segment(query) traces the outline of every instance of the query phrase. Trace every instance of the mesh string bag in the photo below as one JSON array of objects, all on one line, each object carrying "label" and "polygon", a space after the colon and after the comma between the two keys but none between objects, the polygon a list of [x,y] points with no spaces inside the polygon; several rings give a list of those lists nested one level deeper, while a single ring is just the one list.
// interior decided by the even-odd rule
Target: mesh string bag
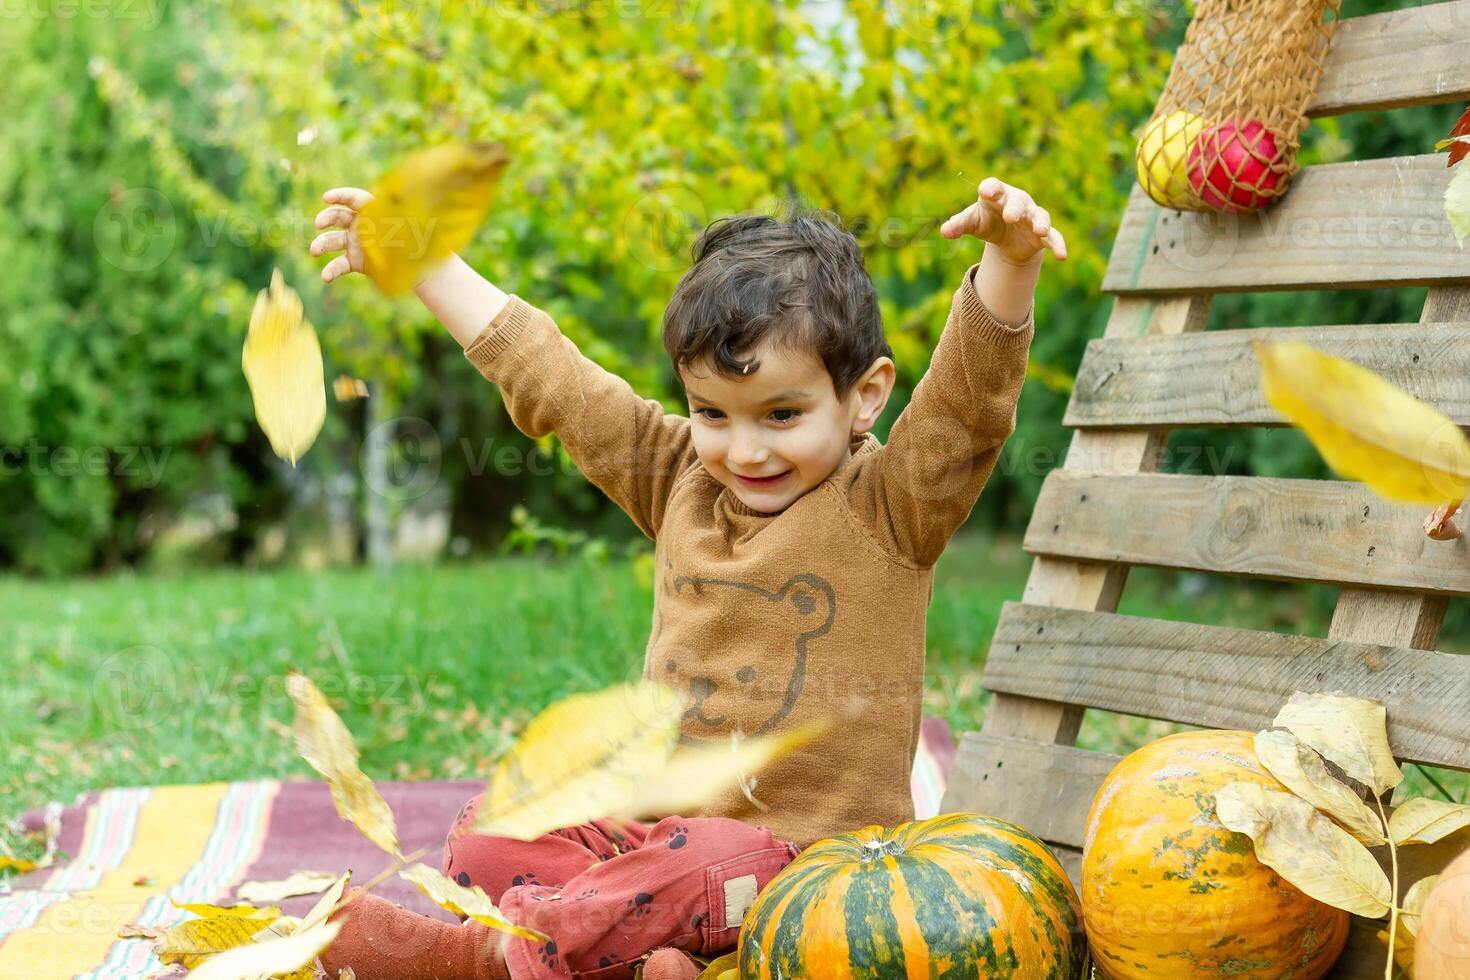
[{"label": "mesh string bag", "polygon": [[1140,131],[1135,160],[1139,183],[1155,202],[1171,209],[1238,214],[1266,208],[1284,194],[1298,169],[1299,136],[1338,20],[1341,0],[1199,0],[1157,105]]}]

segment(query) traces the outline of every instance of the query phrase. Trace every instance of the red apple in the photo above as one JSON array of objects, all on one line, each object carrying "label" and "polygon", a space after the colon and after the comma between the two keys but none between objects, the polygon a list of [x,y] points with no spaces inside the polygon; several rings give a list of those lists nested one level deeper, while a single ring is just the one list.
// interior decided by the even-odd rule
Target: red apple
[{"label": "red apple", "polygon": [[1242,128],[1228,122],[1210,127],[1201,134],[1191,150],[1188,163],[1188,176],[1191,184],[1208,204],[1230,213],[1241,213],[1257,209],[1272,199],[1263,193],[1277,187],[1281,175],[1269,167],[1277,158],[1277,139],[1260,121],[1250,120]]}]

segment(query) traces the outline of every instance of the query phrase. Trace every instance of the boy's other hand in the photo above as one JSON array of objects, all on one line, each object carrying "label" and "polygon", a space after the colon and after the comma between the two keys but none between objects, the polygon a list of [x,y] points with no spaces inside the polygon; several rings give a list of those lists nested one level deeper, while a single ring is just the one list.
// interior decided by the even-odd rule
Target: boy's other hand
[{"label": "boy's other hand", "polygon": [[374,196],[368,191],[353,187],[338,187],[323,193],[323,199],[330,207],[325,208],[316,215],[314,226],[319,229],[326,228],[342,229],[323,232],[313,240],[309,249],[311,255],[316,256],[332,251],[344,250],[344,254],[334,257],[321,271],[322,282],[329,283],[350,272],[365,273],[365,257],[356,229],[358,213]]},{"label": "boy's other hand", "polygon": [[1026,191],[1005,183],[994,177],[987,177],[977,186],[978,201],[947,220],[940,228],[942,236],[952,239],[968,234],[992,244],[1014,263],[1027,263],[1048,247],[1059,261],[1067,259],[1067,248],[1062,234],[1052,226],[1049,213],[1038,205]]}]

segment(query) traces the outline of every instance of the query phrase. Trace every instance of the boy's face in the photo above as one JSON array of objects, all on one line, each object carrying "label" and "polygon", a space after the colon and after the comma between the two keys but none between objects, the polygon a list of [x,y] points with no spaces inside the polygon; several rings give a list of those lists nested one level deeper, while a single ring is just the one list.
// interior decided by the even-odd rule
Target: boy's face
[{"label": "boy's face", "polygon": [[880,356],[843,400],[838,400],[827,367],[813,355],[789,353],[766,342],[753,352],[739,352],[740,360],[757,358],[761,365],[744,378],[724,377],[703,364],[690,366],[680,372],[689,399],[692,441],[700,462],[742,502],[752,509],[777,514],[818,485],[851,455],[850,436],[868,431],[880,415],[894,381],[893,361]]}]

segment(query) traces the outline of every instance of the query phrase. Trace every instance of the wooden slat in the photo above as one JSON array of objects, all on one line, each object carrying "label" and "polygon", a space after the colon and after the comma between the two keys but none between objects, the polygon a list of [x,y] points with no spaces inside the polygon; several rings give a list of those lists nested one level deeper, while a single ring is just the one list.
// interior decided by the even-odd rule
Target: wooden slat
[{"label": "wooden slat", "polygon": [[1006,603],[990,649],[982,682],[985,689],[1212,728],[1259,730],[1267,727],[1293,691],[1339,691],[1383,701],[1388,711],[1390,741],[1397,756],[1404,760],[1470,770],[1470,663],[1470,656],[1416,649],[1118,615]]},{"label": "wooden slat", "polygon": [[[1038,559],[1033,564],[1024,594],[1027,601],[1070,608],[1114,610],[1129,570],[1124,565]],[[1094,431],[1075,431],[1066,463],[1068,469],[1134,474],[1156,468],[1167,435],[1153,431]],[[1107,338],[1174,335],[1203,330],[1211,301],[1210,296],[1188,296],[1155,301],[1149,298],[1115,298],[1105,332]],[[986,732],[1001,736],[1016,736],[1069,744],[1075,740],[1082,712],[1074,706],[997,694],[992,701],[985,719]]]},{"label": "wooden slat", "polygon": [[1442,152],[1304,167],[1293,180],[1291,190],[1272,207],[1240,217],[1160,209],[1135,182],[1115,241],[1102,290],[1120,295],[1269,289],[1342,288],[1447,284],[1470,281],[1470,254],[1459,249],[1444,212],[1443,197],[1451,175]]},{"label": "wooden slat", "polygon": [[1088,344],[1063,422],[1069,427],[1282,426],[1283,419],[1266,404],[1261,391],[1259,362],[1251,341],[1303,341],[1324,352],[1360,364],[1441,411],[1459,425],[1470,423],[1470,321],[1445,323],[1345,325],[1224,330],[1173,337],[1097,339]]},{"label": "wooden slat", "polygon": [[[1046,842],[1080,887],[1080,852],[1087,810],[1099,786],[1119,757],[1106,753],[1088,752],[1071,747],[967,732],[962,738],[953,771],[965,773],[964,784],[975,789],[945,797],[944,811],[983,812],[1021,824]],[[1385,948],[1374,936],[1383,923],[1355,917],[1347,948],[1330,976],[1334,980],[1367,980],[1384,975]],[[1404,890],[1424,876],[1436,873],[1470,844],[1470,831],[1462,831],[1436,844],[1406,848],[1400,854],[1400,879]],[[1375,855],[1385,865],[1388,860],[1385,848]],[[1068,810],[1063,815],[1042,812],[1047,808]],[[964,805],[965,800],[988,806]]]},{"label": "wooden slat", "polygon": [[1308,115],[1320,118],[1356,110],[1379,109],[1463,101],[1470,95],[1470,61],[1464,58],[1465,45],[1470,44],[1470,0],[1412,6],[1404,9],[1356,17],[1345,17],[1337,26]]},{"label": "wooden slat", "polygon": [[1152,474],[1113,476],[1054,470],[1045,480],[1023,542],[1027,552],[1054,557],[1199,570],[1264,578],[1392,588],[1448,595],[1470,595],[1470,540],[1432,541],[1421,531],[1425,508],[1385,502],[1354,482]]},{"label": "wooden slat", "polygon": [[951,769],[951,779],[942,802],[941,812],[965,811],[995,815],[1017,823],[1041,839],[1080,847],[1086,818],[1097,788],[1118,760],[1117,756],[1020,738],[967,734],[962,739]]}]

